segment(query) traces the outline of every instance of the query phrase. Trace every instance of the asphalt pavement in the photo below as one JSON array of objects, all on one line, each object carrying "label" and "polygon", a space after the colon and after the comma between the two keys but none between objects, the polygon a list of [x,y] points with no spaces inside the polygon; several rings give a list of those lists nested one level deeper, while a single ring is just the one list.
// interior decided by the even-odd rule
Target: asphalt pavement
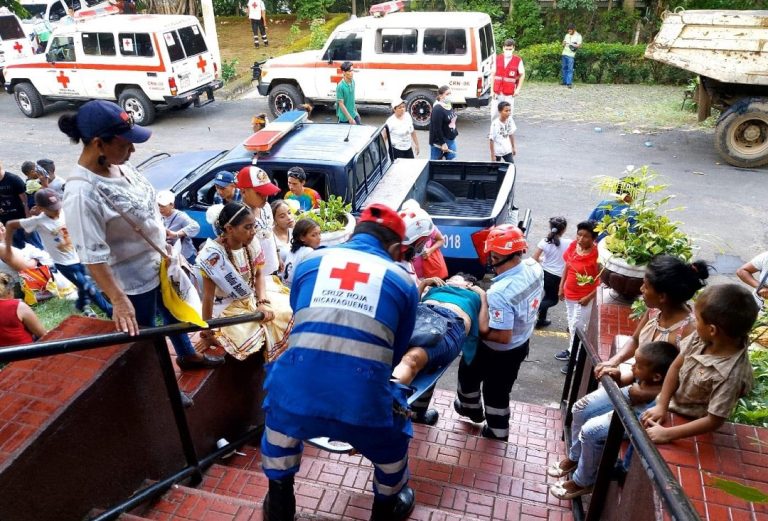
[{"label": "asphalt pavement", "polygon": [[[557,120],[528,120],[518,118],[516,138],[517,143],[515,201],[521,209],[530,208],[535,219],[529,236],[532,248],[547,232],[547,217],[558,215],[566,216],[571,234],[576,223],[587,216],[601,196],[591,189],[594,175],[620,175],[627,165],[649,165],[660,173],[675,198],[670,206],[681,208],[673,215],[694,239],[699,250],[697,256],[718,267],[721,278],[730,278],[739,265],[765,249],[768,242],[764,203],[768,198],[768,169],[739,169],[722,164],[714,149],[712,132],[671,130],[650,134],[632,134],[618,127]],[[149,142],[138,146],[131,161],[136,163],[154,154],[228,148],[249,136],[251,114],[266,111],[265,98],[255,97],[229,101],[218,101],[204,107],[161,112],[152,127],[153,135]],[[22,161],[49,158],[56,162],[58,174],[65,178],[78,157],[80,145],[72,145],[57,127],[57,117],[71,109],[65,102],[51,106],[40,119],[28,119],[19,112],[11,95],[0,94],[0,161],[8,171],[19,173]],[[552,357],[567,344],[564,305],[551,309],[552,326],[534,336],[529,358],[523,366],[512,394],[513,399],[540,404],[554,403],[559,399],[563,377],[559,371],[561,364]],[[489,123],[487,110],[468,109],[459,113],[458,160],[487,160],[489,153],[487,135]],[[388,115],[388,109],[373,107],[360,110],[364,124],[381,125]],[[316,110],[311,117],[315,122],[334,121],[336,116],[329,110]],[[455,372],[439,386],[450,389],[455,388]],[[428,149],[427,132],[419,132],[423,152]]]}]

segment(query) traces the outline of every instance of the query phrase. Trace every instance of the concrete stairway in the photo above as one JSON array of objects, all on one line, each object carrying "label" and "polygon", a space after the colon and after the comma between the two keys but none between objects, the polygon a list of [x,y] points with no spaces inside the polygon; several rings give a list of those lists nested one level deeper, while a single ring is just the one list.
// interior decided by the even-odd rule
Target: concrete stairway
[{"label": "concrete stairway", "polygon": [[[480,438],[480,426],[461,420],[452,409],[453,393],[437,391],[434,404],[442,416],[434,428],[415,424],[410,450],[411,485],[416,491],[417,505],[410,519],[424,521],[537,520],[571,520],[570,502],[561,502],[548,494],[548,486],[555,480],[546,476],[546,465],[561,458],[563,446],[560,436],[562,423],[560,410],[513,402],[509,444]],[[211,467],[199,488],[178,486],[154,503],[121,518],[125,520],[237,521],[262,519],[261,505],[267,490],[267,481],[260,469],[260,455],[257,447],[246,446],[242,451],[246,456],[236,455]],[[296,485],[296,497],[300,520],[368,520],[373,499],[371,488],[373,466],[360,456],[338,456],[306,446]]]}]

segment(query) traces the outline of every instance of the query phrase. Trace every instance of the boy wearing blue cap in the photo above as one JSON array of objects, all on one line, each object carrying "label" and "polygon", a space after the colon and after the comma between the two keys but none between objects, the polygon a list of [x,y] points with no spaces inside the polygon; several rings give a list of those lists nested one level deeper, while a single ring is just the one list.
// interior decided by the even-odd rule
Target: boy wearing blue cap
[{"label": "boy wearing blue cap", "polygon": [[216,190],[216,194],[214,196],[214,204],[227,204],[231,202],[242,202],[242,194],[235,184],[235,176],[232,172],[226,171],[221,171],[216,174],[214,182],[214,186]]}]

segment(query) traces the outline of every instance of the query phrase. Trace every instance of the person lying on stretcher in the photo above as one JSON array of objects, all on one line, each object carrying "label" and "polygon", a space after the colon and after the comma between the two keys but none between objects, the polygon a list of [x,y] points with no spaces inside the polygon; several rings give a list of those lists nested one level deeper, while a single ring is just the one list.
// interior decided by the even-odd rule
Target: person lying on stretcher
[{"label": "person lying on stretcher", "polygon": [[487,327],[488,320],[483,321],[479,318],[487,315],[488,311],[485,291],[476,284],[477,280],[470,275],[458,274],[451,277],[444,282],[439,279],[428,279],[431,286],[424,294],[417,310],[416,323],[410,344],[411,348],[407,351],[393,371],[393,377],[405,385],[409,385],[420,371],[431,373],[450,364],[462,352],[472,352],[476,349],[481,327]]}]

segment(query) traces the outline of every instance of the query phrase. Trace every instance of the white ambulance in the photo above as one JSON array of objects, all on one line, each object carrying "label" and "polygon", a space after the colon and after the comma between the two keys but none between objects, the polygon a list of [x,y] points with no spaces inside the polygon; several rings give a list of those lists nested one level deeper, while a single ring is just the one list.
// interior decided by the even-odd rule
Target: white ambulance
[{"label": "white ambulance", "polygon": [[336,87],[341,78],[340,64],[347,60],[354,63],[356,104],[389,104],[395,96],[403,98],[417,128],[427,128],[438,88],[443,85],[451,86],[453,106],[487,106],[490,100],[495,54],[493,31],[490,17],[484,12],[395,12],[390,14],[352,19],[338,26],[322,49],[284,55],[254,66],[254,76],[258,76],[258,92],[268,97],[270,110],[276,116],[307,101],[316,105],[333,105],[336,100]]},{"label": "white ambulance", "polygon": [[57,27],[49,39],[45,54],[18,61],[6,67],[4,89],[13,95],[21,112],[32,119],[43,115],[46,102],[61,101],[86,101],[92,99],[116,100],[126,111],[132,113],[135,123],[143,125],[151,124],[155,118],[158,106],[180,107],[201,106],[201,95],[207,94],[207,103],[214,101],[213,91],[224,85],[219,78],[219,66],[208,46],[201,26],[195,17],[171,15],[113,15],[93,17]]},{"label": "white ambulance", "polygon": [[6,7],[0,7],[0,83],[2,83],[3,75],[3,69],[8,62],[32,56],[34,52],[30,38],[26,35],[21,20]]}]

